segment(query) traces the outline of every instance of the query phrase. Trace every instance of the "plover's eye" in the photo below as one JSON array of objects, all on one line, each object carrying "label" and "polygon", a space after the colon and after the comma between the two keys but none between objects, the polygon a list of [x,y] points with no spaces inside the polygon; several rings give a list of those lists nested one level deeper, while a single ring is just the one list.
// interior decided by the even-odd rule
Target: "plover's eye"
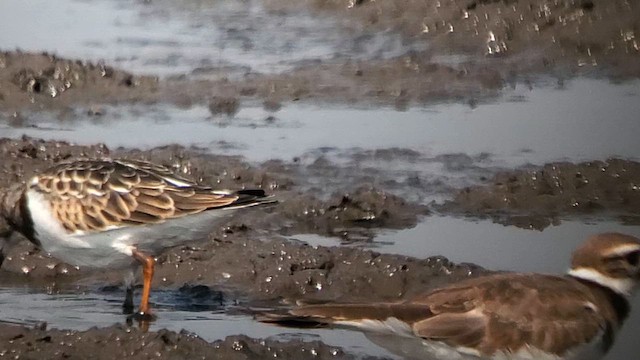
[{"label": "plover's eye", "polygon": [[637,267],[640,262],[640,251],[633,251],[625,255],[625,260],[631,265],[635,267],[636,265]]}]

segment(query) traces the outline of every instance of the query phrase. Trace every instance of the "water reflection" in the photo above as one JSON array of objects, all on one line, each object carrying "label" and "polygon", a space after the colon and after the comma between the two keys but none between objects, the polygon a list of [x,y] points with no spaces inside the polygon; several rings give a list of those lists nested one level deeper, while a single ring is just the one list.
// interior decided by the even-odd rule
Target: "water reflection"
[{"label": "water reflection", "polygon": [[[289,105],[274,114],[260,107],[243,107],[234,118],[212,116],[206,107],[195,107],[186,110],[162,105],[150,106],[106,107],[104,116],[92,117],[83,112],[57,119],[50,114],[22,114],[21,127],[11,127],[14,121],[9,117],[0,118],[0,132],[2,136],[17,137],[26,135],[48,139],[66,140],[82,144],[105,143],[111,147],[149,148],[167,144],[196,145],[214,152],[244,156],[251,160],[288,159],[319,148],[330,148],[342,151],[357,149],[368,150],[391,148],[411,149],[427,156],[455,153],[474,154],[490,154],[494,163],[503,166],[517,166],[529,163],[539,164],[561,160],[577,161],[605,159],[614,156],[637,160],[640,148],[637,138],[640,128],[637,116],[640,112],[640,80],[621,85],[596,80],[580,79],[569,83],[565,90],[539,89],[518,89],[508,93],[498,103],[482,105],[474,109],[458,104],[445,104],[402,112],[386,109],[328,108],[308,105]],[[508,99],[521,94],[528,100],[513,102]],[[229,143],[236,145],[231,149],[218,146]]]},{"label": "water reflection", "polygon": [[[343,30],[338,22],[330,17],[314,16],[304,11],[268,12],[260,0],[237,1],[233,0],[200,1],[192,0],[173,1],[83,0],[61,0],[53,2],[44,0],[2,0],[0,4],[0,22],[3,27],[0,33],[0,49],[19,49],[36,52],[49,51],[71,58],[104,61],[132,72],[165,76],[184,74],[213,78],[240,76],[249,72],[277,72],[287,70],[299,62],[306,60],[329,59],[342,56],[357,59],[400,56],[413,48],[403,42],[398,34],[388,32],[359,36]],[[24,30],[25,23],[29,23],[29,31]]]},{"label": "water reflection", "polygon": [[[271,338],[284,341],[293,339],[314,340],[321,340],[330,345],[347,346],[349,352],[356,354],[371,354],[370,343],[363,334],[354,331],[322,329],[306,331],[302,334],[294,329],[284,329],[254,321],[250,316],[236,316],[225,314],[234,301],[229,301],[216,305],[214,301],[205,300],[207,308],[193,308],[194,297],[184,291],[154,290],[154,309],[158,319],[150,325],[149,330],[154,331],[167,329],[179,332],[183,329],[196,334],[207,341],[219,340],[231,335],[241,334],[254,338]],[[0,306],[4,309],[11,309],[11,312],[4,311],[0,312],[0,321],[31,326],[45,322],[48,328],[54,328],[78,330],[86,330],[92,327],[106,327],[118,323],[125,324],[125,317],[122,313],[122,297],[120,293],[99,292],[65,293],[50,295],[26,288],[0,288]],[[379,356],[392,357],[383,348],[373,352]]]}]

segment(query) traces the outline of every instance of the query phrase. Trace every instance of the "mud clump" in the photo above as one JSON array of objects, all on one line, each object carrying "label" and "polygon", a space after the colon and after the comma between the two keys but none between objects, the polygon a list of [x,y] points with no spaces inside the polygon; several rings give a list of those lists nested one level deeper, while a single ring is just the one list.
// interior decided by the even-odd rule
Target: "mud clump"
[{"label": "mud clump", "polygon": [[249,233],[226,234],[222,237],[214,236],[214,240],[197,246],[176,248],[168,252],[158,260],[161,265],[157,273],[166,286],[191,282],[209,286],[225,286],[239,290],[253,299],[272,300],[281,299],[299,299],[320,301],[337,300],[345,301],[370,300],[396,300],[461,279],[486,273],[482,268],[472,265],[457,265],[440,256],[423,259],[378,253],[355,248],[341,247],[316,247],[279,239],[259,241],[259,235]]},{"label": "mud clump", "polygon": [[[637,3],[621,0],[603,2],[590,0],[574,1],[518,1],[471,0],[431,1],[416,0],[399,3],[392,0],[362,1],[345,0],[320,0],[312,2],[321,13],[337,13],[352,22],[356,21],[367,29],[386,30],[392,29],[403,34],[406,39],[429,44],[428,55],[452,53],[473,55],[478,61],[481,57],[512,72],[518,72],[567,70],[574,72],[600,69],[613,74],[637,77],[640,73],[640,67],[637,60],[640,53],[638,38],[638,24],[640,9]],[[269,0],[270,7],[286,7],[287,1]],[[471,69],[470,64],[465,62],[465,68]]]},{"label": "mud clump", "polygon": [[[346,31],[359,35],[359,41],[368,42],[376,31],[399,34],[411,50],[391,58],[352,59],[338,56],[330,60],[302,61],[289,71],[277,74],[246,73],[236,78],[194,79],[188,74],[160,80],[153,77],[133,75],[106,65],[63,59],[47,54],[32,54],[15,51],[0,53],[0,111],[59,110],[73,105],[104,104],[127,102],[165,102],[184,108],[197,104],[210,105],[213,114],[234,114],[246,98],[277,104],[301,100],[346,103],[372,103],[390,105],[401,111],[415,104],[425,104],[444,100],[466,102],[473,107],[477,102],[498,96],[504,87],[522,82],[529,84],[540,75],[552,75],[562,80],[578,75],[604,75],[619,79],[640,77],[638,18],[638,3],[621,0],[603,2],[585,1],[486,1],[482,0],[424,1],[391,1],[318,0],[292,6],[291,1],[269,0],[264,6],[275,12],[316,11],[322,16],[338,17]],[[221,103],[211,99],[228,99]]]},{"label": "mud clump", "polygon": [[315,233],[327,236],[337,236],[348,242],[365,240],[369,241],[376,235],[372,228],[381,228],[400,229],[414,226],[420,217],[428,214],[427,207],[416,204],[410,204],[399,197],[379,190],[370,186],[361,186],[352,192],[335,194],[327,201],[322,201],[307,195],[299,195],[282,204],[284,215],[297,221],[282,231],[287,234],[302,233]]},{"label": "mud clump", "polygon": [[98,101],[103,102],[135,101],[148,98],[148,94],[155,92],[157,85],[157,80],[151,77],[137,76],[101,63],[96,64],[84,61],[63,59],[51,54],[27,54],[19,52],[1,52],[0,57],[0,110],[9,111],[32,109],[34,110],[56,108],[62,108],[72,103]]},{"label": "mud clump", "polygon": [[[211,235],[209,240],[200,240],[168,250],[157,257],[154,288],[178,289],[186,284],[216,288],[254,300],[272,301],[282,299],[292,300],[296,299],[320,301],[338,300],[343,301],[397,300],[462,279],[486,273],[481,267],[468,264],[455,264],[440,256],[423,259],[387,254],[347,247],[315,247],[284,239],[274,235],[267,235],[242,223],[233,222],[226,228]],[[99,285],[119,289],[126,271],[99,272],[73,268],[36,250],[33,245],[22,242],[10,253],[2,266],[2,272],[22,275],[12,277],[14,282],[31,282],[40,285],[43,280],[51,279],[64,284],[74,280],[83,287]]]},{"label": "mud clump", "polygon": [[455,195],[454,199],[441,206],[439,210],[443,212],[465,214],[471,216],[490,217],[500,223],[540,229],[558,222],[562,216],[598,214],[617,217],[627,223],[640,223],[637,211],[640,207],[640,163],[621,159],[610,159],[606,161],[583,162],[578,164],[566,163],[553,163],[537,168],[498,173],[488,184],[464,188]]},{"label": "mud clump", "polygon": [[211,114],[215,116],[220,114],[225,115],[232,117],[238,112],[240,107],[240,101],[236,98],[214,97],[209,100],[208,108]]},{"label": "mud clump", "polygon": [[[13,358],[42,359],[64,358],[69,359],[155,359],[159,358],[166,359],[260,359],[272,358],[287,359],[353,359],[354,357],[344,353],[340,348],[329,346],[317,341],[305,342],[298,340],[280,342],[273,340],[258,340],[239,335],[210,343],[191,333],[184,331],[178,333],[167,330],[160,330],[145,333],[134,327],[115,325],[104,328],[94,328],[84,331],[45,329],[46,326],[30,328],[0,323],[0,341],[3,345],[2,351]],[[110,344],[108,352],[103,351],[105,344]]]}]

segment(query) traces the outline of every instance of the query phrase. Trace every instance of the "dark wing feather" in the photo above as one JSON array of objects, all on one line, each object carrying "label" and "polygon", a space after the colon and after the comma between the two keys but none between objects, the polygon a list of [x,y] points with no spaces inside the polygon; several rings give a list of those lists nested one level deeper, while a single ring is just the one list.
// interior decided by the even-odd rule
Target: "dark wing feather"
[{"label": "dark wing feather", "polygon": [[31,184],[31,188],[42,193],[51,204],[55,215],[69,232],[82,231],[89,232],[128,225],[160,223],[166,220],[217,208],[243,206],[266,202],[264,192],[257,190],[249,193],[216,191],[175,175],[168,168],[140,161],[96,161],[86,160],[58,165],[37,176]]},{"label": "dark wing feather", "polygon": [[376,303],[374,304],[332,304],[308,305],[289,310],[284,313],[280,312],[261,313],[257,318],[260,322],[272,323],[289,327],[320,327],[333,324],[338,321],[342,321],[375,320],[384,321],[390,318],[395,318],[410,324],[431,315],[427,307],[419,305],[396,303]]}]

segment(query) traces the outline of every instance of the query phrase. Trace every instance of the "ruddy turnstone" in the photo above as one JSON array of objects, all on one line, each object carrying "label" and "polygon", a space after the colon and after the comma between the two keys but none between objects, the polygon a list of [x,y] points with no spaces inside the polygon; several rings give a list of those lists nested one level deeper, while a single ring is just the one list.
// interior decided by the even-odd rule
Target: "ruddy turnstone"
[{"label": "ruddy turnstone", "polygon": [[[145,162],[125,160],[80,160],[57,165],[33,177],[24,185],[17,185],[5,193],[0,202],[0,212],[12,228],[53,256],[72,265],[94,268],[132,268],[143,267],[143,291],[139,311],[136,315],[138,319],[150,319],[149,298],[155,262],[153,256],[165,249],[187,241],[204,237],[236,210],[276,202],[261,190],[222,191],[198,184],[178,176],[165,167]],[[131,313],[133,309],[133,275],[125,279],[128,288],[124,305],[125,311]]]},{"label": "ruddy turnstone", "polygon": [[447,359],[473,359],[477,358],[506,359],[599,359],[609,350],[618,330],[630,311],[629,299],[640,281],[640,239],[614,232],[593,236],[574,252],[570,269],[565,277],[532,273],[499,273],[466,280],[398,303],[329,304],[301,306],[282,313],[269,313],[258,316],[261,321],[283,325],[304,327],[328,325],[359,328],[379,335],[384,333],[419,339],[432,357]]}]

